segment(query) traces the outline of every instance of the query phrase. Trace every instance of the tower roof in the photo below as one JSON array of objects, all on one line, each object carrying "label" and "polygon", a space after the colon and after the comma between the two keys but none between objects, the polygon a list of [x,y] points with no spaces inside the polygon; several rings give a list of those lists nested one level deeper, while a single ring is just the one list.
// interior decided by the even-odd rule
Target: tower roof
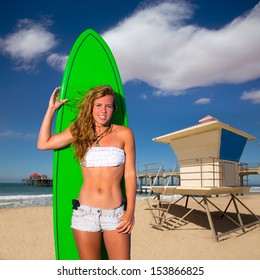
[{"label": "tower roof", "polygon": [[253,136],[236,128],[229,125],[221,122],[217,119],[209,115],[199,120],[199,124],[186,128],[167,134],[153,138],[152,140],[156,142],[162,142],[160,143],[170,144],[171,141],[174,140],[186,137],[191,135],[200,134],[206,132],[213,131],[211,130],[225,129],[239,135],[244,137],[248,140],[253,140],[257,139]]}]

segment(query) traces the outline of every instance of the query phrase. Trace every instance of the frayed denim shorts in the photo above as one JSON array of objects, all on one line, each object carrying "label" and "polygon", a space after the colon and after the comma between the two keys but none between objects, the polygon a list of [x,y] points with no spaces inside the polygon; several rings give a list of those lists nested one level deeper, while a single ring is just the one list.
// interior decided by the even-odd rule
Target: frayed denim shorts
[{"label": "frayed denim shorts", "polygon": [[[73,210],[71,228],[81,231],[96,232],[111,230],[114,230],[123,222],[118,219],[124,214],[125,210],[125,205],[123,204],[116,209],[108,210],[97,208],[90,207],[86,205],[80,205],[78,201],[74,199],[73,204],[74,205]],[[76,207],[75,205],[76,202]]]}]

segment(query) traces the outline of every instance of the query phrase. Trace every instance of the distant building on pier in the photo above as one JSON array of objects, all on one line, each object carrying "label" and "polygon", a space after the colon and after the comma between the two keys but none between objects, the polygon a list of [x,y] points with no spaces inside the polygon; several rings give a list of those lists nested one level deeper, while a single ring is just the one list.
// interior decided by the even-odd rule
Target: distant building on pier
[{"label": "distant building on pier", "polygon": [[24,179],[22,179],[22,183],[26,185],[40,186],[47,187],[51,187],[53,182],[53,180],[51,179],[46,175],[45,174],[41,175],[37,173],[34,173],[30,175],[26,178]]}]

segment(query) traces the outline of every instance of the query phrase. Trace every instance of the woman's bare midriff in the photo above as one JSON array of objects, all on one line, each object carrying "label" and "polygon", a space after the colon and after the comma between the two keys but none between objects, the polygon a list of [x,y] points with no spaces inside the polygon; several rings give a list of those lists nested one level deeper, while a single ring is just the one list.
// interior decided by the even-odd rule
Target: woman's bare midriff
[{"label": "woman's bare midriff", "polygon": [[123,200],[120,184],[123,175],[124,169],[124,164],[116,167],[82,167],[83,183],[78,199],[80,203],[86,205],[97,208],[108,209],[114,209],[118,207],[122,204]]}]

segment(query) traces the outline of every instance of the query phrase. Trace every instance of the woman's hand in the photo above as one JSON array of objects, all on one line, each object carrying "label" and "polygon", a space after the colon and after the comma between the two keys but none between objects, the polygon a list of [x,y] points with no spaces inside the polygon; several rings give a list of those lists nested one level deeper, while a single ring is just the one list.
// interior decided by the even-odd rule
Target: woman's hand
[{"label": "woman's hand", "polygon": [[119,233],[130,234],[132,231],[134,226],[135,220],[134,214],[130,213],[128,213],[127,211],[118,219],[123,222],[115,229],[117,229]]},{"label": "woman's hand", "polygon": [[50,108],[54,108],[56,110],[58,109],[69,100],[67,99],[61,100],[59,99],[60,91],[60,87],[56,87],[53,92],[50,98],[49,102],[49,106]]}]

